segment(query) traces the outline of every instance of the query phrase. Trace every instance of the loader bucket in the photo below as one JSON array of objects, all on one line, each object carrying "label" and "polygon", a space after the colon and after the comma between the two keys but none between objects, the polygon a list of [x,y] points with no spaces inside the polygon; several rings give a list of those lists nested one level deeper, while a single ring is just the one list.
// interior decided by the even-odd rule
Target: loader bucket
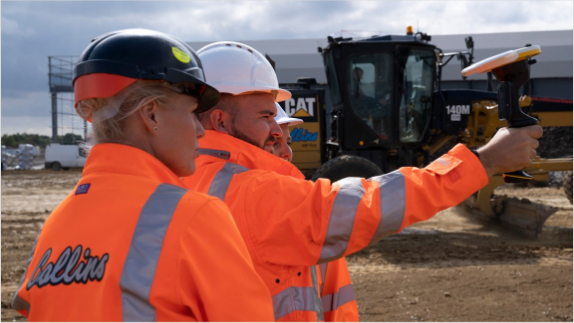
[{"label": "loader bucket", "polygon": [[537,238],[541,232],[545,221],[553,214],[557,211],[557,208],[537,203],[534,203],[527,199],[509,198],[498,200],[497,211],[501,210],[501,212],[497,212],[497,221],[503,226],[526,236],[533,238]]},{"label": "loader bucket", "polygon": [[[463,203],[464,207],[474,215],[478,216],[488,221],[495,222],[501,226],[531,238],[538,238],[545,222],[549,217],[557,211],[556,207],[535,203],[527,199],[521,199],[504,195],[498,195],[494,194],[495,189],[500,186],[505,184],[501,175],[496,175],[489,178],[489,183],[482,189],[470,197]],[[548,170],[554,171],[568,169],[571,167],[572,159],[564,159],[544,160],[540,159],[535,161],[535,167],[530,171],[535,180],[543,182],[548,180]]]}]

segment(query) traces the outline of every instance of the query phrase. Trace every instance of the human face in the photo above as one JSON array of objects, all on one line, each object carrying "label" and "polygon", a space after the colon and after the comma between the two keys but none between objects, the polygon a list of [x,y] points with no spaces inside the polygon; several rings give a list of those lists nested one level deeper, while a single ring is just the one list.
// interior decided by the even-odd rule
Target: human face
[{"label": "human face", "polygon": [[198,120],[194,112],[197,107],[197,98],[188,95],[176,94],[169,107],[159,107],[154,116],[157,123],[153,150],[157,158],[175,173],[178,177],[191,176],[195,171],[195,160],[198,156],[199,145],[198,140],[204,136],[205,132]]},{"label": "human face", "polygon": [[274,119],[277,112],[273,96],[270,94],[249,94],[236,97],[238,108],[233,114],[229,134],[237,138],[252,144],[268,152],[273,153],[273,147],[277,138],[282,135],[282,130]]},{"label": "human face", "polygon": [[276,142],[274,145],[274,155],[281,158],[291,162],[293,153],[291,147],[291,140],[290,132],[288,126],[289,126],[288,122],[280,125],[282,132],[282,136],[278,137]]}]

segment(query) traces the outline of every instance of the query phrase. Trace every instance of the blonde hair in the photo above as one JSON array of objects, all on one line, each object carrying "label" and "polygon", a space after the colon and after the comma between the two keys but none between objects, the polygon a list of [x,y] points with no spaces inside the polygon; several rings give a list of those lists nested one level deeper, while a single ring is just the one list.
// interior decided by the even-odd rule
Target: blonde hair
[{"label": "blonde hair", "polygon": [[149,81],[138,80],[132,84],[113,96],[108,98],[93,98],[80,101],[77,105],[76,110],[79,115],[85,120],[91,120],[92,124],[92,144],[107,143],[122,143],[126,135],[124,128],[124,124],[128,117],[145,105],[154,101],[161,107],[165,108],[169,108],[173,100],[176,96],[177,92],[167,86],[165,82]]}]

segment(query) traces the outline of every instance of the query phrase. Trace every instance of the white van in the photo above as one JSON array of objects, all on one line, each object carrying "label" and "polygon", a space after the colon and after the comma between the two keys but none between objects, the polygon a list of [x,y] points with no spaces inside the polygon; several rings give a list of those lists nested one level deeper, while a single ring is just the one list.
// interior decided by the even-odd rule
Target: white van
[{"label": "white van", "polygon": [[57,171],[61,169],[67,170],[72,167],[84,167],[87,157],[87,155],[84,149],[77,145],[62,145],[53,143],[45,147],[45,169],[52,169]]}]

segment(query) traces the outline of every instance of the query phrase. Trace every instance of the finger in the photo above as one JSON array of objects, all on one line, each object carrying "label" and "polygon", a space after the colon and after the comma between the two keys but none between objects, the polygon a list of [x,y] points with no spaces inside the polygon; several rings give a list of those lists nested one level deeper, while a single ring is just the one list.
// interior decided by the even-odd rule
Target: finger
[{"label": "finger", "polygon": [[537,155],[536,150],[532,149],[530,149],[530,159],[535,159]]},{"label": "finger", "polygon": [[532,139],[531,137],[530,143],[530,147],[533,149],[537,149],[539,146],[539,141],[535,139]]},{"label": "finger", "polygon": [[537,139],[541,138],[543,134],[543,128],[537,125],[531,125],[533,126],[529,126],[522,128],[529,136],[535,139]]}]

